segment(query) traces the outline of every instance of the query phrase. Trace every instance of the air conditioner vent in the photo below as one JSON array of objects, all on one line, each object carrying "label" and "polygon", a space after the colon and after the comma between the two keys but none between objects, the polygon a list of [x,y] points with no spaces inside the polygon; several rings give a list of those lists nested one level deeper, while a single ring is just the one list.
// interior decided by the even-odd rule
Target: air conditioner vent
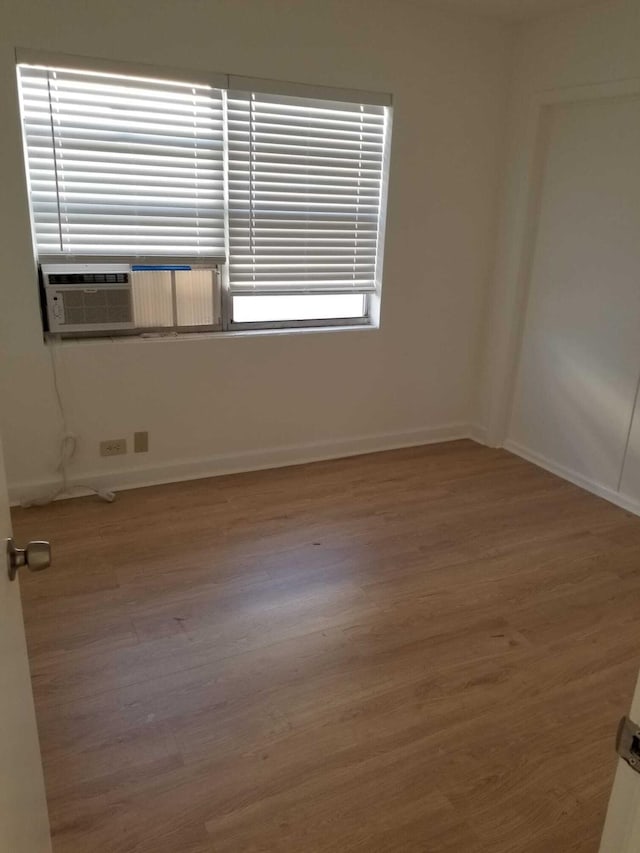
[{"label": "air conditioner vent", "polygon": [[59,285],[63,284],[72,285],[97,284],[106,284],[127,283],[129,279],[128,273],[119,272],[121,273],[65,273],[48,274],[48,281],[50,285]]},{"label": "air conditioner vent", "polygon": [[107,288],[103,287],[92,290],[58,290],[53,297],[54,302],[62,302],[61,326],[110,325],[118,325],[133,322],[131,295],[129,288]]}]

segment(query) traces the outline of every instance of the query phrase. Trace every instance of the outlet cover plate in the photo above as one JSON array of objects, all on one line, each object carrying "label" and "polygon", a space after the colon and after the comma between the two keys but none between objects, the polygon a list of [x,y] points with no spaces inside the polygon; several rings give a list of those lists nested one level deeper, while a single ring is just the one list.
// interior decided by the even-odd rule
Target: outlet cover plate
[{"label": "outlet cover plate", "polygon": [[123,455],[127,453],[127,445],[125,437],[124,438],[116,439],[102,441],[99,446],[100,450],[100,456],[107,457],[119,455]]}]

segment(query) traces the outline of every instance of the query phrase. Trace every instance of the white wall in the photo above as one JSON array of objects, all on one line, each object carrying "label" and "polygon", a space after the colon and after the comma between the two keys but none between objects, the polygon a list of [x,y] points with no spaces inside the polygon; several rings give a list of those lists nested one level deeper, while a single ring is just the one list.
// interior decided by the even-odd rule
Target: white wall
[{"label": "white wall", "polygon": [[[527,204],[530,188],[536,184],[536,163],[530,159],[533,135],[533,102],[541,97],[546,101],[561,98],[574,102],[582,97],[625,91],[640,93],[640,3],[636,0],[622,0],[538,21],[522,27],[516,49],[517,61],[508,122],[508,157],[501,209],[497,256],[486,335],[477,420],[486,426],[489,443],[499,445],[507,440],[507,446],[640,514],[640,405],[636,406],[634,419],[619,430],[615,452],[610,453],[610,473],[605,477],[593,470],[594,459],[577,471],[571,460],[576,458],[576,448],[556,460],[538,449],[556,443],[548,440],[549,428],[535,432],[535,417],[525,425],[521,412],[526,409],[515,381],[531,277],[527,273],[527,233],[534,234],[532,242],[535,273],[535,230],[527,232]],[[616,257],[617,281],[635,282],[635,294],[639,283],[634,250]],[[612,409],[606,401],[623,380],[630,387],[630,365],[627,360],[625,371],[617,371],[613,362],[605,367],[614,371],[600,395],[603,409]],[[623,191],[626,197],[615,199],[617,206],[634,205],[633,169]],[[594,351],[590,349],[582,364],[573,365],[591,380],[597,379],[589,364]],[[570,440],[577,441],[585,425],[577,433],[565,417],[562,429],[573,432]],[[626,318],[619,317],[610,332],[622,336]],[[623,438],[630,425],[629,444],[626,453]],[[585,281],[593,278],[593,270],[585,270]],[[632,412],[633,396],[623,404]],[[520,409],[516,414],[510,404],[513,398]],[[540,220],[536,213],[529,218],[539,226]],[[600,444],[592,453],[602,452]],[[586,393],[596,391],[594,384]],[[516,388],[515,398],[509,393]]]},{"label": "white wall", "polygon": [[640,374],[640,285],[640,88],[638,96],[605,97],[544,107],[544,152],[525,322],[506,446],[579,476],[609,491],[618,491]]},{"label": "white wall", "polygon": [[522,25],[516,48],[516,70],[511,94],[508,124],[508,143],[496,260],[485,341],[482,380],[478,401],[477,420],[487,428],[490,443],[500,445],[506,437],[509,409],[509,389],[512,383],[526,293],[518,280],[523,245],[526,202],[529,189],[528,152],[532,101],[535,95],[546,91],[599,84],[640,77],[640,3],[636,0],[621,0],[561,14]]},{"label": "white wall", "polygon": [[[73,476],[113,475],[114,485],[225,467],[211,457],[241,454],[228,465],[263,465],[276,458],[269,449],[320,443],[282,456],[301,458],[448,435],[449,425],[465,425],[471,420],[483,301],[492,261],[497,186],[511,61],[512,31],[500,23],[434,10],[410,0],[206,0],[5,0],[0,10],[0,113],[2,120],[0,171],[0,251],[4,265],[0,281],[0,408],[10,482],[14,496],[54,477],[60,428],[53,393],[48,351],[42,343],[25,193],[13,61],[14,46],[304,82],[393,92],[395,108],[381,328],[377,330],[169,341],[96,342],[65,345],[59,352],[62,391],[69,415],[69,427],[81,437]],[[150,431],[150,454],[103,460],[97,456],[98,440]],[[139,463],[151,469],[137,475]]]}]

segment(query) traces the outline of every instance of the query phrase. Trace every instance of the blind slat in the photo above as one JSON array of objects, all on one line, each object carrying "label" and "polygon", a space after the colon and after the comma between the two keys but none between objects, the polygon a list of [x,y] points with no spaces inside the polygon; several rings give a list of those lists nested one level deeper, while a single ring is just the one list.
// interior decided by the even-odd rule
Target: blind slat
[{"label": "blind slat", "polygon": [[385,110],[381,107],[259,94],[255,92],[230,92],[228,99],[228,122],[230,282],[231,293],[367,291],[375,288],[385,131]]},{"label": "blind slat", "polygon": [[39,254],[54,255],[224,257],[227,236],[231,255],[229,272],[231,293],[370,291],[376,287],[382,185],[387,111],[381,102],[371,105],[283,93],[227,92],[204,85],[123,77],[116,74],[19,65],[23,122],[35,237]]},{"label": "blind slat", "polygon": [[224,217],[225,213],[223,160],[224,146],[223,96],[221,90],[199,85],[128,79],[117,75],[19,66],[25,142],[36,245],[40,255],[168,255],[221,258],[225,255]]}]

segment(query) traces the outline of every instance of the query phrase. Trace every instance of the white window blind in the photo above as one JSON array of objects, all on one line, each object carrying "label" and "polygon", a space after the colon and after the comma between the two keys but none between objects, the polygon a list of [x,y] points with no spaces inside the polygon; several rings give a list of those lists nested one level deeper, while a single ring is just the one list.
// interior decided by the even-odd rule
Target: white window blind
[{"label": "white window blind", "polygon": [[22,66],[19,70],[25,142],[35,240],[39,256],[88,255],[95,257],[183,257],[225,259],[224,216],[225,212],[223,159],[224,139],[222,90],[209,87],[70,70]]},{"label": "white window blind", "polygon": [[365,292],[375,290],[382,187],[386,114],[383,106],[234,91],[228,94],[228,146],[230,286],[232,294],[269,293]]}]

